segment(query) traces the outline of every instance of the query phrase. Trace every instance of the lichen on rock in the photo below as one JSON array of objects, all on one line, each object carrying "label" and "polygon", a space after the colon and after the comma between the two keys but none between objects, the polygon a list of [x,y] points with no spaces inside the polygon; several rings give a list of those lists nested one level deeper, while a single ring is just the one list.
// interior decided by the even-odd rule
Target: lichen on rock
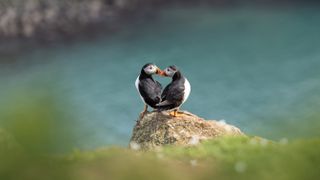
[{"label": "lichen on rock", "polygon": [[148,112],[142,117],[138,119],[133,131],[129,146],[131,148],[131,144],[139,145],[139,149],[144,149],[142,150],[157,148],[166,145],[180,145],[187,146],[199,144],[198,143],[203,140],[210,139],[222,136],[233,136],[244,135],[239,128],[225,123],[213,120],[206,120],[188,112],[184,112],[181,116],[175,117],[170,116],[168,111],[162,112]]}]

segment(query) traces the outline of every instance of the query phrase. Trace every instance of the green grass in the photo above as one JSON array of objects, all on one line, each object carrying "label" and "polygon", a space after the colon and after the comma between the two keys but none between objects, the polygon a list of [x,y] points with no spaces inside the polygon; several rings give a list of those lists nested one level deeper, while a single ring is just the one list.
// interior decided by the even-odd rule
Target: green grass
[{"label": "green grass", "polygon": [[[124,148],[114,147],[103,148],[92,151],[85,151],[75,150],[71,153],[64,155],[56,155],[30,154],[20,146],[11,146],[6,149],[1,149],[1,155],[6,154],[0,163],[0,179],[75,179],[79,180],[92,179],[156,179],[225,179],[317,179],[320,174],[320,139],[309,139],[297,140],[286,143],[273,142],[258,138],[240,137],[225,137],[219,139],[208,141],[193,147],[167,147],[147,152],[135,151]],[[2,139],[1,143],[9,144]]]}]

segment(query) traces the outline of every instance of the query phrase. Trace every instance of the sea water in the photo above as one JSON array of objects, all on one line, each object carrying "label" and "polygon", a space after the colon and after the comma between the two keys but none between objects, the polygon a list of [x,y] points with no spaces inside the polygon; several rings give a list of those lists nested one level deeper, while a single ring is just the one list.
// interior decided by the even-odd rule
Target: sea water
[{"label": "sea water", "polygon": [[[297,137],[304,135],[308,136],[308,132],[299,133],[299,124],[308,124],[308,117],[320,106],[320,10],[314,7],[260,8],[254,7],[215,9],[204,7],[175,8],[162,11],[150,21],[135,22],[118,32],[95,40],[77,42],[67,45],[62,44],[49,48],[38,48],[15,58],[11,65],[1,67],[1,88],[0,97],[5,97],[14,89],[31,85],[35,78],[49,84],[60,97],[68,101],[67,113],[76,118],[73,128],[77,130],[77,145],[82,148],[91,148],[113,144],[126,146],[139,113],[143,110],[143,104],[135,88],[134,83],[143,65],[148,62],[154,62],[161,68],[171,65],[177,65],[190,82],[192,87],[191,95],[182,108],[206,119],[222,120],[237,126],[246,133],[276,139],[288,136]],[[169,78],[157,78],[164,86],[169,83]],[[296,124],[295,129],[289,130],[286,126]]]}]

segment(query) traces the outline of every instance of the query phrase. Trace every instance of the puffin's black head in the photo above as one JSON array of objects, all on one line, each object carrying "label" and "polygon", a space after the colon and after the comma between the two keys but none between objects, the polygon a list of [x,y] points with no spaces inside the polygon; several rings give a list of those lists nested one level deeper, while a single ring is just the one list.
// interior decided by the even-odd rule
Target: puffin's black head
[{"label": "puffin's black head", "polygon": [[167,67],[164,71],[164,75],[170,77],[174,77],[172,76],[176,75],[174,74],[180,70],[174,65]]},{"label": "puffin's black head", "polygon": [[145,64],[142,68],[142,72],[143,72],[148,75],[158,74],[159,75],[164,76],[164,72],[154,64],[152,63],[149,63]]}]

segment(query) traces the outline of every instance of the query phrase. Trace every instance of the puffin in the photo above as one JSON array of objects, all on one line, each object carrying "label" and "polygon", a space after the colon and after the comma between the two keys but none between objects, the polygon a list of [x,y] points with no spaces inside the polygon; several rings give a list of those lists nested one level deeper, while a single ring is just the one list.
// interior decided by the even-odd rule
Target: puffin
[{"label": "puffin", "polygon": [[155,109],[157,104],[161,102],[161,98],[162,86],[159,82],[154,80],[152,76],[152,75],[157,74],[161,76],[164,76],[164,72],[154,64],[152,63],[146,63],[142,68],[140,74],[137,78],[135,82],[135,86],[141,98],[145,105],[143,110],[140,115],[142,118],[148,109],[148,105]]},{"label": "puffin", "polygon": [[186,77],[184,77],[179,69],[174,65],[168,67],[162,72],[164,72],[164,76],[171,77],[172,77],[172,81],[166,86],[161,95],[161,102],[156,105],[156,109],[159,111],[172,110],[174,111],[169,114],[172,116],[177,117],[178,115],[180,106],[187,100],[190,94],[191,90],[191,86],[189,82]]}]

